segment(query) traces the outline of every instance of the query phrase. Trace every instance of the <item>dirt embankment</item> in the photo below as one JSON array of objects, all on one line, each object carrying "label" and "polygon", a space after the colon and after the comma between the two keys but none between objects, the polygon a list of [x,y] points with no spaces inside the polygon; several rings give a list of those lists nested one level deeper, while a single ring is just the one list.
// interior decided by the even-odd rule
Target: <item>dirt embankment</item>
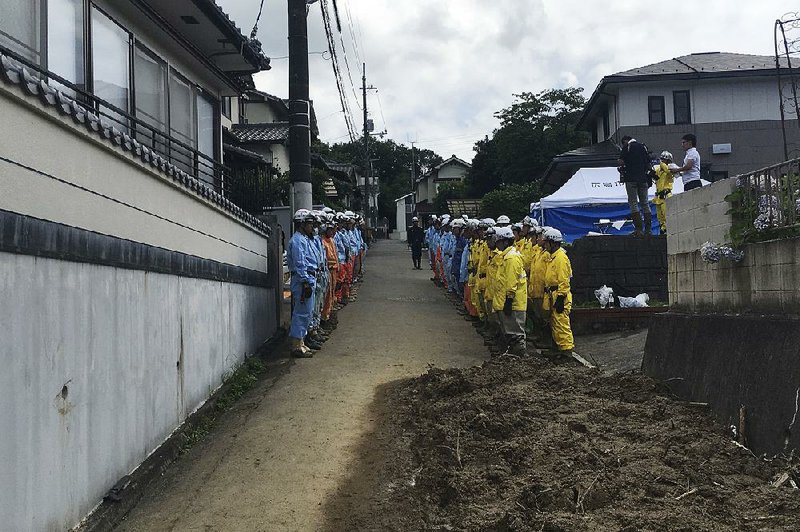
[{"label": "dirt embankment", "polygon": [[674,400],[662,386],[638,373],[607,376],[568,364],[554,364],[540,358],[520,359],[501,357],[472,369],[432,370],[384,390],[374,407],[382,412],[378,430],[363,439],[370,459],[354,472],[350,481],[327,506],[331,529],[386,530],[495,530],[499,531],[646,530],[800,530],[800,493],[787,481],[779,488],[769,484],[792,465],[785,460],[763,461],[734,444],[725,429],[714,422],[702,408]]}]

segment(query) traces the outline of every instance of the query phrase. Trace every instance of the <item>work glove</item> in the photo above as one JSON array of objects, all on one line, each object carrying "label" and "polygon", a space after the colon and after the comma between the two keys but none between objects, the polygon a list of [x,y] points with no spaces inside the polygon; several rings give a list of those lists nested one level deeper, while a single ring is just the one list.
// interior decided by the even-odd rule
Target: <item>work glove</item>
[{"label": "work glove", "polygon": [[311,297],[313,293],[313,289],[310,283],[303,283],[303,289],[301,297],[301,302],[305,302],[305,300],[310,298]]},{"label": "work glove", "polygon": [[503,311],[506,316],[511,316],[513,311],[512,307],[513,305],[513,298],[511,297],[507,297],[504,304]]},{"label": "work glove", "polygon": [[556,300],[553,307],[555,311],[559,313],[563,313],[565,309],[565,302],[566,296],[564,295],[559,295],[556,299]]}]

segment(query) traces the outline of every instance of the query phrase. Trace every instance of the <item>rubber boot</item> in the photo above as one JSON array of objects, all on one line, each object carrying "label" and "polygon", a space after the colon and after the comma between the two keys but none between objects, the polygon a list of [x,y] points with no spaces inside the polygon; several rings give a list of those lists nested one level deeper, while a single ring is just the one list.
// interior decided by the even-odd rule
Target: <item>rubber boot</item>
[{"label": "rubber boot", "polygon": [[309,358],[313,357],[313,352],[305,347],[304,343],[301,339],[291,338],[290,341],[291,351],[290,353],[292,357],[299,358]]},{"label": "rubber boot", "polygon": [[643,223],[641,215],[638,211],[631,213],[634,226],[634,231],[633,236],[642,236]]},{"label": "rubber boot", "polygon": [[645,236],[652,236],[652,214],[649,207],[644,211],[644,221],[643,219],[644,228],[643,226]]}]

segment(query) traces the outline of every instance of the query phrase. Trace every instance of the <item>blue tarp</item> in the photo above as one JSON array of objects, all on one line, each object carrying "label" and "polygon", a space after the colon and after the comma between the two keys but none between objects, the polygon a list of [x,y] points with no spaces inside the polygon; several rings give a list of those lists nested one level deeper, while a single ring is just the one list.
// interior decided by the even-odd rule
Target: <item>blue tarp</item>
[{"label": "blue tarp", "polygon": [[[604,205],[590,205],[544,209],[531,213],[541,224],[559,229],[562,233],[566,242],[571,242],[586,235],[590,232],[604,232],[610,235],[627,235],[633,233],[634,227],[632,223],[627,223],[619,230],[612,228],[602,229],[595,223],[602,219],[607,219],[613,221],[631,219],[629,208],[627,204],[608,204]],[[652,212],[652,228],[653,234],[659,234],[659,225],[654,204],[650,204]]]}]

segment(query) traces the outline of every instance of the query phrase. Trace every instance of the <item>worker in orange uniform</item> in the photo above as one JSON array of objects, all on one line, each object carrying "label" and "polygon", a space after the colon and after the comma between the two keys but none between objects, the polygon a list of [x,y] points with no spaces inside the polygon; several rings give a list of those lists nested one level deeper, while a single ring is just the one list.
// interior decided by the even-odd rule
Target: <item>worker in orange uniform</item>
[{"label": "worker in orange uniform", "polygon": [[334,238],[337,231],[334,214],[332,213],[325,213],[325,223],[321,228],[323,235],[322,241],[326,257],[326,262],[330,275],[330,280],[322,309],[321,320],[321,327],[326,330],[330,331],[336,328],[336,320],[331,318],[333,307],[336,300],[336,290],[338,282],[339,266],[340,266],[336,242]]},{"label": "worker in orange uniform", "polygon": [[571,355],[574,345],[569,316],[572,305],[572,298],[570,282],[572,274],[571,264],[566,252],[562,247],[563,241],[563,234],[555,228],[549,228],[543,232],[544,246],[549,255],[546,261],[545,282],[543,308],[550,313],[550,325],[553,339],[560,353]]}]

